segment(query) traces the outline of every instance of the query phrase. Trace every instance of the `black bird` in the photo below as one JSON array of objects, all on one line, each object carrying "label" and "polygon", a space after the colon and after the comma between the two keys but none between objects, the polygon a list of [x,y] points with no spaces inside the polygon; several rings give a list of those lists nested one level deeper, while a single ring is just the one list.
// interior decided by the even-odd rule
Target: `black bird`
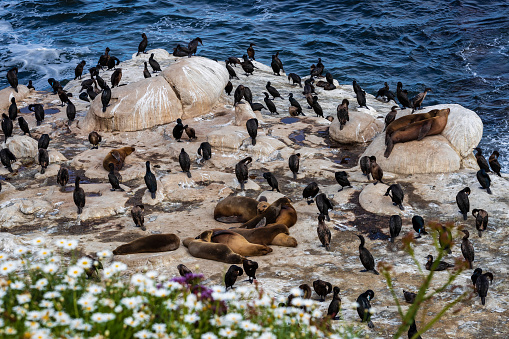
[{"label": "black bird", "polygon": [[178,270],[180,275],[183,277],[187,275],[188,274],[192,274],[192,272],[188,267],[183,264],[179,264],[177,267]]},{"label": "black bird", "polygon": [[8,114],[10,119],[14,121],[17,118],[18,110],[16,102],[16,100],[13,96],[11,99],[11,103],[8,110]]},{"label": "black bird", "polygon": [[274,75],[280,76],[280,71],[281,69],[279,64],[275,58],[277,57],[274,55],[272,55],[271,67],[273,71]]},{"label": "black bird", "polygon": [[267,106],[267,107],[271,114],[275,113],[278,114],[277,109],[275,105],[271,99],[270,100],[269,95],[267,92],[263,92],[263,93],[265,96],[264,101]]},{"label": "black bird", "polygon": [[18,75],[18,68],[16,67],[14,67],[8,71],[7,74],[7,79],[9,83],[14,89],[17,93],[18,91],[18,78],[17,73]]},{"label": "black bird", "polygon": [[469,198],[471,191],[469,187],[465,187],[464,189],[459,192],[456,196],[456,201],[461,213],[462,213],[464,220],[467,220],[467,216],[470,209]]},{"label": "black bird", "polygon": [[361,320],[361,322],[367,322],[369,328],[374,328],[374,325],[371,320],[371,307],[370,302],[374,297],[374,292],[371,290],[367,290],[367,291],[363,293],[358,297],[356,301],[358,305],[357,307],[357,311],[359,316]]},{"label": "black bird", "polygon": [[42,121],[44,120],[44,116],[45,116],[43,105],[39,104],[30,104],[28,107],[29,110],[34,112],[35,117],[37,122],[37,126],[40,126]]},{"label": "black bird", "polygon": [[316,115],[317,113],[317,117],[324,117],[322,108],[318,102],[318,98],[317,96],[313,96],[313,104],[311,105]]},{"label": "black bird", "polygon": [[199,155],[202,156],[203,160],[205,161],[210,159],[212,155],[212,151],[210,143],[206,142],[202,142],[197,152],[198,152]]},{"label": "black bird", "polygon": [[67,168],[62,165],[61,165],[59,170],[57,174],[57,182],[61,187],[60,191],[63,192],[65,191],[65,188],[69,180],[69,173],[67,169]]},{"label": "black bird", "polygon": [[399,235],[402,227],[402,220],[400,216],[398,215],[393,215],[390,217],[389,224],[389,228],[391,237],[390,239],[391,243],[394,243],[394,239]]},{"label": "black bird", "polygon": [[318,237],[321,243],[326,249],[328,251],[330,251],[331,233],[330,229],[329,228],[325,223],[324,221],[325,217],[322,213],[318,217],[318,224],[317,231]]},{"label": "black bird", "polygon": [[30,130],[28,124],[24,118],[19,116],[18,121],[20,129],[24,132],[24,135],[29,134],[27,135],[31,136]]},{"label": "black bird", "polygon": [[407,90],[403,90],[402,86],[403,86],[401,82],[398,82],[397,85],[397,98],[400,103],[403,107],[404,109],[407,108],[412,108],[412,105],[409,99],[408,98],[408,94]]},{"label": "black bird", "polygon": [[225,87],[225,91],[229,97],[229,94],[230,96],[233,89],[233,86],[231,82],[229,80],[227,84]]},{"label": "black bird", "polygon": [[408,339],[422,339],[420,335],[416,336],[415,336],[418,332],[417,328],[416,327],[415,318],[409,328],[408,333]]},{"label": "black bird", "polygon": [[[385,196],[390,196],[394,205],[399,207],[402,210],[404,210],[402,203],[404,199],[404,193],[400,184],[393,184],[391,185],[390,185],[385,194]],[[392,195],[390,194],[392,191]]]},{"label": "black bird", "polygon": [[139,204],[134,206],[131,210],[131,215],[136,227],[140,227],[142,231],[145,231],[146,229],[144,225],[144,206],[143,204]]},{"label": "black bird", "polygon": [[305,95],[315,93],[314,86],[313,87],[314,79],[312,78],[310,78],[305,80],[305,83],[302,94]]},{"label": "black bird", "polygon": [[307,199],[307,204],[309,205],[313,203],[314,201],[314,197],[318,194],[319,190],[318,184],[316,182],[312,182],[306,186],[303,191],[303,198],[306,199]]},{"label": "black bird", "polygon": [[158,72],[162,71],[161,70],[159,63],[154,59],[154,53],[152,53],[149,59],[149,63],[152,69],[153,69],[153,73]]},{"label": "black bird", "polygon": [[110,50],[108,47],[106,47],[105,52],[105,54],[101,55],[99,60],[98,63],[101,66],[107,66],[109,58],[110,58],[109,54]]},{"label": "black bird", "polygon": [[38,159],[40,166],[41,164],[41,169],[40,174],[44,174],[47,167],[48,167],[49,163],[49,156],[47,150],[43,148],[39,148]]},{"label": "black bird", "polygon": [[229,75],[229,78],[230,80],[234,78],[238,80],[239,80],[239,79],[236,74],[235,70],[227,63],[226,62],[226,67],[228,71]]},{"label": "black bird", "polygon": [[368,108],[366,105],[366,97],[365,92],[355,80],[353,80],[353,88],[356,95],[357,101],[360,107],[364,107]]},{"label": "black bird", "polygon": [[225,281],[226,291],[229,287],[232,288],[237,279],[237,277],[242,275],[244,270],[240,267],[236,265],[231,265],[226,273],[224,279]]},{"label": "black bird", "polygon": [[88,85],[89,86],[93,86],[95,83],[95,79],[93,78],[89,78],[91,79],[87,79],[81,82],[81,85],[80,92],[86,89]]},{"label": "black bird", "polygon": [[4,113],[3,112],[2,117],[3,118],[1,124],[2,130],[4,134],[5,138],[5,143],[9,137],[12,137],[13,125],[13,123],[11,119]]},{"label": "black bird", "polygon": [[267,110],[267,108],[262,105],[264,104],[258,103],[251,103],[251,107],[253,111],[261,111],[263,109]]},{"label": "black bird", "polygon": [[69,100],[68,100],[66,109],[66,113],[68,120],[68,124],[75,120],[76,114],[76,108],[74,104]]},{"label": "black bird", "polygon": [[386,115],[385,120],[385,124],[384,131],[386,130],[387,126],[395,120],[397,113],[396,109],[400,107],[398,106],[394,106],[390,109],[392,110]]},{"label": "black bird", "polygon": [[118,87],[122,77],[122,70],[121,68],[117,68],[112,74],[110,79],[112,84],[111,88]]},{"label": "black bird", "polygon": [[[348,110],[349,102],[347,99],[343,99],[342,103],[337,107],[337,114],[338,120],[340,124],[340,130],[342,130],[347,122],[349,121],[349,115]],[[368,174],[368,178],[369,180],[369,176]]]},{"label": "black bird", "polygon": [[84,190],[79,186],[80,184],[80,178],[78,175],[75,179],[75,188],[73,192],[73,198],[74,202],[78,209],[77,214],[81,214],[85,205],[85,202],[86,198]]},{"label": "black bird", "polygon": [[327,221],[330,221],[330,218],[328,212],[329,209],[333,210],[333,205],[323,192],[317,195],[315,199],[317,207],[320,213],[324,215]]},{"label": "black bird", "polygon": [[109,163],[109,167],[110,171],[108,175],[108,180],[112,187],[110,190],[113,191],[117,190],[124,191],[124,189],[120,187],[120,181],[115,172],[113,163]]},{"label": "black bird", "polygon": [[257,46],[253,43],[250,43],[250,45],[247,49],[247,54],[250,59],[255,60],[254,55],[255,57],[255,51],[253,47],[253,46]]},{"label": "black bird", "polygon": [[321,60],[321,58],[318,58],[318,62],[315,67],[314,64],[313,66],[312,64],[310,73],[311,77],[319,77],[322,75],[324,68],[324,66]]},{"label": "black bird", "polygon": [[341,185],[341,189],[338,190],[338,192],[343,190],[345,186],[346,187],[352,187],[350,183],[348,178],[348,174],[344,171],[338,171],[340,172],[335,172],[335,178],[339,185]]},{"label": "black bird", "polygon": [[121,61],[117,58],[113,56],[110,56],[107,66],[108,70],[114,69],[116,65],[118,65],[120,62]]},{"label": "black bird", "polygon": [[442,226],[439,230],[439,242],[441,249],[445,251],[449,254],[453,253],[452,252],[451,250],[452,242],[452,234],[449,228]]},{"label": "black bird", "polygon": [[90,100],[88,96],[87,92],[83,92],[79,94],[79,99],[85,101],[90,102]]},{"label": "black bird", "polygon": [[27,86],[28,89],[34,89],[35,91],[35,88],[32,83],[32,80],[29,80],[29,82]]},{"label": "black bird", "polygon": [[333,298],[328,308],[328,310],[327,315],[331,317],[332,320],[339,320],[339,316],[338,315],[340,310],[341,304],[341,299],[339,295],[340,291],[339,287],[335,286],[333,289]]},{"label": "black bird", "polygon": [[105,90],[104,88],[101,97],[102,106],[102,111],[105,112],[106,112],[107,105],[108,106],[111,99],[111,90],[109,86],[106,86]]},{"label": "black bird", "polygon": [[257,279],[255,275],[258,268],[258,263],[254,261],[247,259],[243,259],[243,267],[245,272],[248,277],[250,283],[254,283],[252,282]]},{"label": "black bird", "polygon": [[295,73],[291,73],[288,75],[288,79],[289,81],[291,80],[293,85],[295,84],[299,84],[299,85],[302,89],[302,85],[300,76]]},{"label": "black bird", "polygon": [[475,257],[474,248],[472,244],[469,240],[469,231],[467,230],[463,230],[461,231],[465,234],[463,238],[462,237],[461,251],[465,259],[469,264],[469,269],[472,269],[472,261],[473,263]]},{"label": "black bird", "polygon": [[302,107],[300,105],[297,101],[297,100],[293,98],[293,93],[289,93],[289,99],[291,106],[293,106],[297,108],[297,112],[302,115],[304,115],[302,111]]},{"label": "black bird", "polygon": [[375,264],[373,256],[371,254],[368,249],[364,247],[365,243],[364,237],[361,235],[357,235],[359,238],[361,242],[359,246],[359,255],[361,262],[366,270],[367,272],[371,272],[377,275],[379,275],[375,268]]},{"label": "black bird", "polygon": [[174,48],[173,54],[174,56],[181,57],[188,56],[189,54],[189,49],[186,47],[179,44]]},{"label": "black bird", "polygon": [[239,182],[242,192],[244,189],[244,183],[247,182],[248,178],[248,166],[252,161],[252,157],[248,157],[238,162],[235,167],[235,171],[236,177]]},{"label": "black bird", "polygon": [[179,117],[177,120],[177,125],[173,127],[172,134],[174,138],[177,142],[178,142],[182,141],[180,140],[185,129],[188,125],[186,125],[184,126],[181,119]]},{"label": "black bird", "polygon": [[284,72],[284,69],[283,64],[279,57],[279,52],[276,52],[276,53],[274,57],[275,60],[278,64],[280,69]]},{"label": "black bird", "polygon": [[236,104],[241,102],[241,101],[244,96],[244,86],[239,84],[235,90],[234,95],[234,106],[236,106]]},{"label": "black bird", "polygon": [[256,145],[256,140],[258,125],[258,120],[255,118],[253,118],[246,121],[246,126],[248,133],[252,140],[252,144],[253,146]]},{"label": "black bird", "polygon": [[479,164],[480,169],[484,169],[486,172],[490,172],[490,168],[488,162],[482,153],[482,149],[478,147],[474,149],[476,152],[475,156],[478,166]]},{"label": "black bird", "polygon": [[66,92],[61,88],[58,88],[57,93],[62,103],[62,106],[65,106],[65,104],[68,100],[68,96]]},{"label": "black bird", "polygon": [[97,132],[93,131],[89,133],[88,139],[91,145],[92,145],[92,149],[98,149],[98,146],[99,144],[102,140],[102,138]]},{"label": "black bird", "polygon": [[144,68],[143,72],[144,78],[150,78],[151,76],[151,74],[149,70],[148,69],[147,63],[145,60],[144,64]]},{"label": "black bird", "polygon": [[253,101],[252,97],[252,93],[248,86],[244,86],[244,98],[251,106]]},{"label": "black bird", "polygon": [[423,218],[420,216],[416,215],[412,217],[412,222],[413,228],[418,234],[416,238],[421,238],[421,235],[427,235],[428,233],[426,232]]},{"label": "black bird", "polygon": [[157,184],[157,182],[154,174],[151,172],[150,167],[150,161],[146,161],[146,173],[144,177],[145,182],[148,189],[151,194],[151,198],[154,199],[156,198]]},{"label": "black bird", "polygon": [[96,81],[100,88],[104,90],[107,86],[107,84],[105,80],[101,77],[98,75],[95,76]]},{"label": "black bird", "polygon": [[142,33],[142,40],[139,44],[138,48],[137,57],[140,53],[147,54],[145,50],[146,50],[148,43],[148,39],[145,33]]},{"label": "black bird", "polygon": [[57,94],[59,88],[62,89],[60,82],[53,78],[49,78],[48,81],[53,90],[53,94]]},{"label": "black bird", "polygon": [[186,153],[184,148],[182,148],[180,153],[179,156],[179,163],[182,170],[184,172],[187,174],[188,178],[191,178],[190,167],[190,158],[188,154]]},{"label": "black bird", "polygon": [[383,171],[376,161],[376,157],[374,156],[370,156],[370,163],[371,175],[375,181],[374,185],[375,185],[379,182],[383,183],[382,179],[383,177]]},{"label": "black bird", "polygon": [[74,80],[79,79],[81,80],[81,77],[83,73],[84,66],[86,65],[86,61],[83,60],[76,66],[75,71],[75,76]]},{"label": "black bird", "polygon": [[275,188],[278,191],[276,192],[280,192],[280,191],[278,187],[278,182],[275,176],[270,172],[266,172],[264,173],[263,174],[264,179],[265,178],[272,189],[273,192]]},{"label": "black bird", "polygon": [[228,57],[228,59],[224,62],[228,65],[233,65],[233,67],[237,67],[236,66],[238,63],[240,66],[241,62],[240,59],[239,59],[235,57]]},{"label": "black bird", "polygon": [[296,180],[297,178],[297,174],[299,170],[300,157],[300,153],[298,153],[291,155],[289,158],[289,167],[293,174],[293,179]]},{"label": "black bird", "polygon": [[500,170],[501,170],[501,166],[499,162],[498,163],[499,152],[495,150],[495,152],[494,150],[489,158],[489,164],[491,168],[491,170],[499,176],[501,177]]},{"label": "black bird", "polygon": [[412,113],[416,110],[421,109],[422,103],[427,94],[427,92],[431,91],[431,88],[425,88],[424,92],[418,94],[411,100],[412,108]]},{"label": "black bird", "polygon": [[471,278],[473,282],[478,295],[481,299],[482,305],[484,306],[486,301],[486,297],[488,292],[490,283],[492,283],[493,279],[494,278],[492,273],[488,272],[483,274],[482,269],[478,268],[477,268]]},{"label": "black bird", "polygon": [[370,177],[371,171],[370,164],[370,160],[368,156],[362,156],[360,160],[360,167],[363,174],[364,175],[366,175],[368,180],[370,180],[369,175]]},{"label": "black bird", "polygon": [[252,75],[254,70],[254,65],[250,62],[246,55],[243,56],[243,61],[241,62],[241,66],[246,74],[246,76]]},{"label": "black bird", "polygon": [[198,44],[204,45],[203,44],[201,38],[197,37],[189,42],[188,45],[188,51],[189,49],[188,57],[190,57],[194,54],[195,55],[197,51]]},{"label": "black bird", "polygon": [[389,86],[387,82],[385,82],[383,87],[379,89],[375,98],[382,97],[386,97],[386,92],[389,91]]},{"label": "black bird", "polygon": [[320,297],[319,301],[324,302],[327,294],[331,293],[332,289],[332,285],[328,282],[319,279],[315,281],[313,281],[313,287],[318,296]]},{"label": "black bird", "polygon": [[478,180],[478,181],[483,189],[486,189],[488,194],[492,194],[492,192],[490,188],[491,182],[491,180],[489,176],[484,169],[484,167],[477,172],[476,176]]},{"label": "black bird", "polygon": [[13,171],[11,165],[11,163],[15,162],[17,160],[13,153],[7,148],[3,148],[5,149],[0,150],[0,158],[1,162],[8,170],[8,171],[12,173]]},{"label": "black bird", "polygon": [[427,262],[425,266],[427,270],[440,271],[446,270],[449,268],[454,267],[454,265],[446,262],[442,261],[439,262],[438,266],[434,267],[433,268],[434,265],[433,256],[431,255],[426,256]]},{"label": "black bird", "polygon": [[482,209],[474,209],[472,210],[472,214],[476,219],[476,228],[478,231],[478,236],[482,238],[482,232],[486,231],[488,222],[488,216],[489,218],[488,212]]},{"label": "black bird", "polygon": [[331,73],[327,72],[326,75],[326,80],[328,83],[333,85],[333,77]]},{"label": "black bird", "polygon": [[282,99],[281,95],[280,94],[277,90],[277,89],[272,86],[270,81],[268,81],[265,88],[266,88],[269,94],[273,96],[272,100],[273,100],[277,97],[280,97]]},{"label": "black bird", "polygon": [[406,302],[411,304],[414,303],[416,296],[417,296],[416,293],[411,292],[403,290],[404,297]]},{"label": "black bird", "polygon": [[[92,86],[87,86],[87,92],[86,92],[89,98],[93,101],[98,94],[93,90]],[[89,100],[84,100],[87,101]],[[80,97],[81,99],[81,96]]]}]

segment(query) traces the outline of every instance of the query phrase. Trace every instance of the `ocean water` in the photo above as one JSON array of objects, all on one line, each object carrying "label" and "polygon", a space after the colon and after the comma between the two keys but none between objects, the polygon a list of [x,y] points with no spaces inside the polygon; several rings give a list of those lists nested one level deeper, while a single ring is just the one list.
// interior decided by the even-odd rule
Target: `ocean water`
[{"label": "ocean water", "polygon": [[[111,54],[124,61],[136,52],[143,31],[149,36],[148,49],[164,48],[171,52],[178,43],[185,43],[199,36],[205,45],[199,47],[198,54],[222,61],[229,56],[242,56],[251,42],[256,44],[256,60],[270,64],[271,55],[278,51],[287,71],[307,76],[311,64],[321,57],[326,69],[341,83],[350,83],[355,78],[365,90],[375,95],[386,80],[394,91],[399,80],[412,96],[427,87],[432,88],[424,104],[457,103],[478,112],[485,126],[481,144],[489,155],[494,148],[500,150],[502,167],[509,168],[509,155],[506,151],[509,143],[509,1],[454,1],[446,0],[424,1],[387,1],[250,0],[139,1],[119,0],[98,1],[94,0],[1,0],[0,5],[0,74],[4,74],[13,66],[18,66],[20,83],[26,84],[31,78],[37,89],[49,89],[47,78],[53,77],[61,81],[73,77],[76,64],[82,60],[87,61],[87,68],[95,64],[107,46]],[[6,76],[0,76],[0,87],[7,87]]]}]

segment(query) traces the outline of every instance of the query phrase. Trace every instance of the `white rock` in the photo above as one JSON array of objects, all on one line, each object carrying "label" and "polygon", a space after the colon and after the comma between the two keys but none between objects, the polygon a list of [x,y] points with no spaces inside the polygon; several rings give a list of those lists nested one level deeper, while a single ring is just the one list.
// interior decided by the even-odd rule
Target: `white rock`
[{"label": "white rock", "polygon": [[7,139],[7,148],[18,158],[34,158],[38,153],[38,142],[34,139],[28,136],[24,135],[16,135]]}]

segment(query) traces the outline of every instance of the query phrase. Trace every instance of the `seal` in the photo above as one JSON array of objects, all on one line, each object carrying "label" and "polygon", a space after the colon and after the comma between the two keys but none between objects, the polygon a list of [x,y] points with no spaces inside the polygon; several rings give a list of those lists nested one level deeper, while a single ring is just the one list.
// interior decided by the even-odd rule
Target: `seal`
[{"label": "seal", "polygon": [[121,255],[141,253],[151,253],[173,251],[179,248],[180,244],[180,240],[178,236],[174,234],[153,234],[133,241],[129,243],[121,245],[114,250],[113,249],[113,254],[117,255]]},{"label": "seal", "polygon": [[274,245],[273,242],[274,238],[280,234],[289,235],[289,231],[287,225],[279,224],[273,224],[264,227],[249,229],[235,228],[229,229],[229,231],[242,235],[247,241],[253,244],[266,245]]},{"label": "seal", "polygon": [[387,145],[392,133],[413,123],[423,120],[435,117],[439,114],[440,110],[436,109],[430,111],[426,113],[412,114],[400,117],[401,118],[396,119],[392,122],[386,127],[386,133],[385,144]]},{"label": "seal", "polygon": [[214,231],[209,230],[202,233],[197,239],[193,238],[187,238],[183,240],[183,245],[188,248],[189,253],[194,257],[218,261],[233,264],[241,264],[245,258],[234,252],[225,244],[215,243],[209,242]]},{"label": "seal", "polygon": [[[435,117],[420,120],[409,124],[392,132],[387,140],[387,133],[386,136],[386,143],[387,147],[384,155],[387,159],[389,157],[395,144],[416,140],[420,141],[427,136],[440,134],[444,129],[447,123],[450,110],[448,107],[447,109],[439,110]],[[396,122],[402,118],[400,118],[391,123],[387,128],[391,127]]]},{"label": "seal", "polygon": [[295,209],[291,204],[292,203],[283,203],[282,205],[281,203],[281,208],[278,216],[276,219],[275,223],[283,224],[287,226],[289,228],[295,225],[297,221],[297,213]]},{"label": "seal", "polygon": [[271,248],[265,245],[254,244],[249,242],[246,238],[239,234],[228,230],[220,230],[216,231],[212,234],[211,241],[214,243],[221,243],[226,245],[234,252],[240,255],[248,257],[249,256],[262,256],[268,254],[272,252]]},{"label": "seal", "polygon": [[281,206],[284,204],[291,204],[290,199],[286,197],[282,197],[277,200],[273,203],[263,212],[242,225],[240,228],[246,228],[248,229],[255,228],[262,219],[265,218],[266,224],[270,224],[275,223],[279,215],[281,210]]},{"label": "seal", "polygon": [[106,156],[103,161],[103,168],[109,172],[109,164],[111,163],[113,164],[116,171],[118,171],[122,169],[125,162],[125,158],[136,150],[135,149],[134,147],[123,147],[123,148],[111,150]]},{"label": "seal", "polygon": [[220,222],[227,223],[243,223],[249,221],[257,216],[257,207],[259,203],[257,200],[252,198],[239,196],[229,196],[221,201],[217,204],[214,210],[214,219]]}]

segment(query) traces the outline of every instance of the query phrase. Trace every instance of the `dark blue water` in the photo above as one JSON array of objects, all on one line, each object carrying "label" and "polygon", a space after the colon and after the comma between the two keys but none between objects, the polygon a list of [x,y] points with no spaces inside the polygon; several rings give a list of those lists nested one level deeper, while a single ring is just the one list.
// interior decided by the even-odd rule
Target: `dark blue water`
[{"label": "dark blue water", "polygon": [[[355,78],[369,93],[376,93],[386,80],[394,91],[397,81],[401,81],[412,95],[423,90],[425,86],[433,88],[424,104],[458,103],[477,112],[485,124],[482,146],[490,152],[494,148],[500,149],[505,167],[509,166],[509,157],[506,153],[509,128],[509,1],[453,1],[447,0],[425,1],[320,1],[316,0],[220,1],[133,1],[121,0],[53,1],[49,0],[15,1],[1,0],[0,5],[0,75],[16,64],[20,69],[20,83],[26,83],[31,78],[38,89],[48,88],[46,79],[53,76],[59,80],[72,78],[75,65],[81,60],[87,60],[87,66],[95,64],[107,45],[112,54],[122,60],[129,58],[136,51],[143,31],[149,36],[149,48],[165,48],[171,52],[176,43],[185,43],[196,37],[202,38],[204,45],[197,54],[220,60],[232,55],[242,56],[251,41],[256,44],[256,59],[269,64],[271,55],[278,50],[287,70],[306,76],[311,64],[321,57],[326,67],[340,83],[350,83]],[[1,76],[0,87],[7,86],[6,78]]]}]

